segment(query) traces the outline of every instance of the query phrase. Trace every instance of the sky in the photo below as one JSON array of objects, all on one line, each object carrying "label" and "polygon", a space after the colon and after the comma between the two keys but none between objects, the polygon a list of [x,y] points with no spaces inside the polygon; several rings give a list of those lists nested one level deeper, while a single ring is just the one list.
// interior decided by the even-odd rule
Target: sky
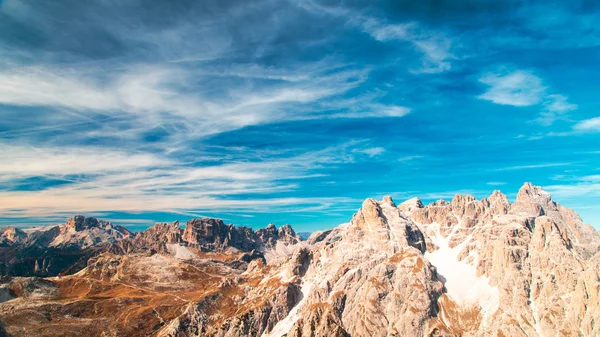
[{"label": "sky", "polygon": [[557,202],[576,210],[586,222],[600,229],[600,25],[600,3],[594,0],[545,1],[495,0],[380,1],[258,0],[148,1],[140,0],[0,0],[0,226],[15,225],[22,227],[61,223],[75,214],[94,216],[138,230],[153,224],[206,216],[256,228],[289,223],[298,231],[315,231],[348,222],[365,198],[391,195],[397,203],[416,196],[427,202],[468,193],[482,199],[499,188],[512,200],[525,181],[543,186]]}]

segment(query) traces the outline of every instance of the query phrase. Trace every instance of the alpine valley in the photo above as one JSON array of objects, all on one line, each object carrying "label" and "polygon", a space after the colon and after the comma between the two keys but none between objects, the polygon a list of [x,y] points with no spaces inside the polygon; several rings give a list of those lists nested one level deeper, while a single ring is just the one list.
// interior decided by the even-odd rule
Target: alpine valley
[{"label": "alpine valley", "polygon": [[277,228],[273,223],[259,230],[225,224],[221,220],[205,218],[189,220],[183,229],[180,223],[159,223],[138,234],[104,221],[77,215],[62,225],[22,230],[8,226],[0,230],[0,336],[205,336],[320,337],[365,336],[488,336],[501,337],[600,336],[600,233],[584,223],[575,212],[560,205],[539,187],[526,183],[519,191],[513,204],[498,190],[480,201],[469,195],[456,195],[450,202],[441,200],[425,206],[419,199],[411,199],[397,205],[389,196],[380,201],[367,198],[349,222],[329,230],[314,233],[305,241],[288,225]]}]

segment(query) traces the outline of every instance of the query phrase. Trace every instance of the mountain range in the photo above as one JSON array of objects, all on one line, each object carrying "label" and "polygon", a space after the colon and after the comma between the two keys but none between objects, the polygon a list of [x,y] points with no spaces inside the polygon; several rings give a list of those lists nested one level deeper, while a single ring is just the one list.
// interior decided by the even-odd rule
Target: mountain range
[{"label": "mountain range", "polygon": [[425,206],[417,197],[396,205],[389,196],[382,200],[366,199],[348,223],[313,233],[305,240],[287,224],[278,228],[272,224],[258,230],[226,224],[214,218],[192,219],[182,228],[179,222],[158,224],[137,234],[105,221],[77,216],[61,225],[22,230],[10,226],[0,230],[0,334],[12,336],[228,336],[296,337],[303,336],[492,336],[497,337],[600,336],[600,234],[573,211],[558,204],[541,188],[526,182],[512,204],[499,190],[480,200],[468,195],[457,195],[450,201],[441,200]]}]

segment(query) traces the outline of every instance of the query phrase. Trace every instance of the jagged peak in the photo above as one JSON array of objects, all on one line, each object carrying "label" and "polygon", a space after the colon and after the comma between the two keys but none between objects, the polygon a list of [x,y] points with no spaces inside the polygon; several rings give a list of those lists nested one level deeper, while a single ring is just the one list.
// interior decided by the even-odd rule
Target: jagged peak
[{"label": "jagged peak", "polygon": [[488,198],[489,201],[496,200],[508,200],[507,196],[499,190],[494,190],[490,195]]},{"label": "jagged peak", "polygon": [[73,217],[68,219],[65,225],[67,228],[72,229],[77,232],[78,231],[94,228],[104,228],[108,226],[113,227],[112,223],[104,220],[100,220],[94,217],[87,217],[83,215],[76,215]]},{"label": "jagged peak", "polygon": [[19,241],[27,237],[27,233],[20,229],[14,226],[10,226],[0,229],[0,242],[3,240],[8,240],[9,242],[14,243]]},{"label": "jagged peak", "polygon": [[25,233],[24,231],[14,226],[10,225],[4,228],[0,229],[0,233]]},{"label": "jagged peak", "polygon": [[473,196],[469,194],[456,194],[453,198],[451,202],[453,204],[467,202],[473,202],[478,200]]},{"label": "jagged peak", "polygon": [[518,194],[517,195],[517,201],[521,198],[538,198],[551,199],[550,195],[548,192],[544,191],[542,187],[540,186],[534,185],[530,182],[526,182],[519,190]]},{"label": "jagged peak", "polygon": [[427,206],[440,207],[445,207],[450,205],[452,203],[443,199],[440,199],[434,202],[432,202]]},{"label": "jagged peak", "polygon": [[382,199],[381,203],[389,205],[393,207],[396,207],[396,205],[393,200],[391,196],[384,196]]},{"label": "jagged peak", "polygon": [[291,232],[295,234],[295,232],[293,228],[290,224],[286,224],[280,227],[279,226],[278,232]]},{"label": "jagged peak", "polygon": [[153,229],[158,230],[156,229],[171,228],[180,228],[180,224],[178,220],[175,221],[171,223],[163,222],[159,222],[155,223],[152,227],[149,227],[146,231]]},{"label": "jagged peak", "polygon": [[364,200],[362,204],[362,207],[373,205],[378,205],[379,203],[378,201],[373,198],[368,198]]},{"label": "jagged peak", "polygon": [[418,197],[414,197],[403,202],[399,205],[398,204],[398,209],[399,209],[404,212],[412,212],[418,209],[424,208],[425,206],[422,202]]},{"label": "jagged peak", "polygon": [[550,213],[558,212],[557,205],[552,199],[549,193],[543,190],[542,187],[534,185],[527,181],[519,190],[515,201],[511,206],[511,213],[518,214],[527,214],[534,216],[548,215]]}]

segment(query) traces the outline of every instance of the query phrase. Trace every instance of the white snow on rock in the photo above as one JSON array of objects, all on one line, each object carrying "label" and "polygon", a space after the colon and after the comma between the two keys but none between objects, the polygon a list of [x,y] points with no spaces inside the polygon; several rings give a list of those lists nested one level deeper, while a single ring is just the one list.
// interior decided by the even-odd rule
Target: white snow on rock
[{"label": "white snow on rock", "polygon": [[166,246],[169,253],[175,257],[175,258],[184,260],[188,259],[192,259],[196,257],[197,256],[186,247],[178,244],[167,244]]},{"label": "white snow on rock", "polygon": [[286,244],[280,241],[278,241],[275,247],[264,252],[264,256],[268,264],[272,263],[276,263],[276,261],[284,261],[291,256],[295,249],[302,246],[304,246],[307,244],[304,242],[300,242],[296,244]]},{"label": "white snow on rock", "polygon": [[268,334],[266,331],[260,337],[281,337],[287,334],[298,320],[300,318],[299,311],[303,306],[313,286],[313,284],[309,282],[305,282],[302,287],[301,290],[303,297],[284,319],[280,320],[273,328]]},{"label": "white snow on rock", "polygon": [[476,253],[472,254],[475,258],[474,266],[458,259],[459,254],[466,244],[470,241],[470,237],[465,240],[459,245],[453,248],[449,247],[450,239],[455,232],[454,230],[447,238],[440,235],[439,227],[434,230],[435,236],[430,239],[440,248],[432,253],[426,252],[425,257],[436,267],[439,274],[446,279],[445,286],[449,296],[460,305],[478,305],[481,309],[484,324],[491,315],[496,312],[499,306],[499,292],[497,288],[490,285],[488,277],[478,276],[476,271],[477,259]]}]

